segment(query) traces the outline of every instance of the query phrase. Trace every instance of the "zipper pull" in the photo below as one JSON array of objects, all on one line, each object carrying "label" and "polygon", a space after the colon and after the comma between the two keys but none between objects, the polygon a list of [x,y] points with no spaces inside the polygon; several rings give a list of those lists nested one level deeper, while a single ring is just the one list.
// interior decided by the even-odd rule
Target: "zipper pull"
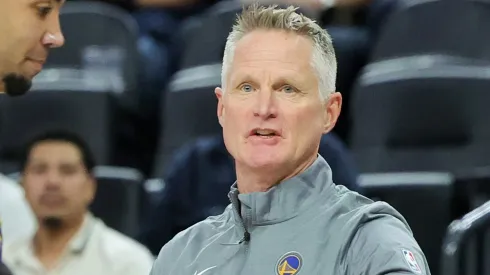
[{"label": "zipper pull", "polygon": [[247,231],[245,231],[244,234],[243,238],[239,241],[239,244],[242,244],[244,242],[249,242],[251,238],[251,236],[249,232]]}]

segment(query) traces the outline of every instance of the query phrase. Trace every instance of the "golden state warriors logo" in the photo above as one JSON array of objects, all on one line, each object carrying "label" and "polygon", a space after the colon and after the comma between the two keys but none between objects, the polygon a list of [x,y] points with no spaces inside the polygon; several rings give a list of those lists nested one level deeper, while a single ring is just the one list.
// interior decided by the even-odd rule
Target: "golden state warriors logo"
[{"label": "golden state warriors logo", "polygon": [[288,252],[280,258],[277,264],[276,270],[278,275],[293,275],[297,274],[300,270],[302,265],[302,258],[300,254],[296,252]]}]

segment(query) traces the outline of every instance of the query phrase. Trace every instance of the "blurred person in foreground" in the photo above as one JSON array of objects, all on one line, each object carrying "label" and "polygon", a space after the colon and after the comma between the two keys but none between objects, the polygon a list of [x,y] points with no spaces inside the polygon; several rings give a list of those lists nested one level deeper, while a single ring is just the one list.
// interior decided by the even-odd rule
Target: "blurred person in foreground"
[{"label": "blurred person in foreground", "polygon": [[[62,46],[64,42],[59,23],[59,12],[64,0],[1,0],[0,5],[0,93],[5,93],[11,96],[18,96],[24,94],[30,89],[32,78],[40,72],[48,54],[48,49]],[[0,202],[13,201],[11,205],[3,202],[0,206],[0,227],[2,219],[10,228],[18,228],[21,232],[32,229],[33,224],[25,221],[22,216],[26,211],[26,203],[16,198],[21,191],[19,187],[9,179],[1,177],[0,182]],[[0,230],[0,275],[9,273],[1,261],[2,257],[2,235]],[[16,215],[9,215],[5,218],[7,210],[11,212],[18,210],[20,218],[11,219]]]},{"label": "blurred person in foreground", "polygon": [[17,275],[57,274],[82,275],[118,275],[122,274],[133,275],[148,274],[154,259],[150,252],[142,245],[108,227],[104,223],[89,212],[88,207],[94,198],[96,190],[96,181],[93,175],[94,159],[87,146],[80,138],[72,134],[63,132],[49,132],[36,138],[28,145],[21,163],[22,173],[21,183],[25,190],[27,199],[35,214],[39,225],[38,230],[31,237],[5,244],[4,260],[7,266]]},{"label": "blurred person in foreground", "polygon": [[2,0],[0,3],[0,91],[12,96],[17,96],[25,94],[30,88],[32,79],[42,70],[43,65],[47,60],[49,49],[59,47],[64,44],[64,38],[61,31],[59,21],[59,13],[64,0]]},{"label": "blurred person in foreground", "polygon": [[295,8],[282,9],[253,5],[240,15],[228,39],[223,57],[222,87],[215,90],[218,99],[217,116],[222,127],[226,147],[235,160],[237,181],[232,187],[229,196],[231,203],[223,214],[209,218],[180,233],[163,247],[152,269],[151,275],[186,274],[269,274],[302,274],[375,275],[430,274],[425,258],[404,218],[386,203],[373,201],[332,182],[332,172],[328,164],[318,153],[321,136],[332,130],[340,113],[342,98],[335,90],[336,60],[329,34],[308,18],[295,12]]}]

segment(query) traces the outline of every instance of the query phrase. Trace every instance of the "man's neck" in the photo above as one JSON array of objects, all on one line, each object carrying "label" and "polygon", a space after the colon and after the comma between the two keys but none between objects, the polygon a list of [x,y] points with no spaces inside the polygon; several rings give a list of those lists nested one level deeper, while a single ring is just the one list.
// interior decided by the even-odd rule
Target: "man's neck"
[{"label": "man's neck", "polygon": [[80,229],[83,224],[84,218],[82,215],[82,217],[69,221],[64,222],[59,228],[54,229],[44,225],[42,221],[39,222],[40,226],[34,237],[34,243],[33,241],[34,251],[36,256],[46,269],[50,269],[54,267],[66,249],[68,244]]},{"label": "man's neck", "polygon": [[317,157],[317,153],[314,156],[307,159],[301,164],[290,167],[270,168],[257,170],[257,169],[247,167],[236,162],[237,186],[240,193],[243,194],[257,192],[265,192],[274,186],[303,172],[314,163]]}]

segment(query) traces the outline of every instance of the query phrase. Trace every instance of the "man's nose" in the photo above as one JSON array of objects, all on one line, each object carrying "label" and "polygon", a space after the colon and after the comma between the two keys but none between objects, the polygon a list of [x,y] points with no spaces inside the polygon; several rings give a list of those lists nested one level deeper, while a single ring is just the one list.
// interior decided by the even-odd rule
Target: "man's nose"
[{"label": "man's nose", "polygon": [[269,89],[262,89],[256,94],[257,98],[257,101],[255,105],[254,114],[254,116],[260,117],[264,119],[272,118],[277,117],[277,113],[276,100],[275,95],[273,90]]},{"label": "man's nose", "polygon": [[48,25],[49,24],[46,32],[43,37],[42,42],[44,46],[51,48],[57,48],[63,46],[65,42],[65,39],[62,32],[60,24],[59,15],[56,16],[52,15],[54,16],[50,18]]},{"label": "man's nose", "polygon": [[50,171],[46,174],[47,182],[47,187],[50,188],[59,188],[60,184],[61,184],[62,178],[59,172],[55,171]]},{"label": "man's nose", "polygon": [[44,46],[51,48],[56,48],[60,47],[64,45],[65,41],[64,37],[61,31],[62,30],[59,31],[54,33],[50,32],[46,32],[43,38],[42,42]]}]

